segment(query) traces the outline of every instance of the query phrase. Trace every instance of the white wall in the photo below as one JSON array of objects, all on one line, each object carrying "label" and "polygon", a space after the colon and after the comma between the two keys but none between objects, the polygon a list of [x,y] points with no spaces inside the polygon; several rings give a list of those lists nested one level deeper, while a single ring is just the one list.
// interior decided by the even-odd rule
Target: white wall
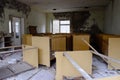
[{"label": "white wall", "polygon": [[37,32],[40,33],[45,33],[46,31],[46,14],[44,13],[42,13],[38,11],[32,9],[32,10],[28,18],[28,23],[27,23],[29,27],[29,25],[33,26],[37,26]]},{"label": "white wall", "polygon": [[[89,11],[91,15],[90,16],[88,20],[85,22],[89,23],[85,26],[87,27],[91,27],[93,24],[93,20],[94,18],[100,30],[103,31],[103,28],[105,25],[104,21],[105,23],[105,9],[100,9],[98,10],[91,10]],[[51,24],[53,19],[55,19],[54,15],[52,14],[54,13],[47,13],[46,16],[46,30],[47,32],[51,32],[52,34],[52,24]]]},{"label": "white wall", "polygon": [[120,34],[120,0],[113,0],[113,2],[112,2],[107,6],[106,11],[106,22],[105,23],[106,25],[104,29],[104,32],[111,34]]},{"label": "white wall", "polygon": [[52,25],[53,19],[55,19],[54,15],[52,14],[54,13],[46,13],[46,32],[48,33],[52,33]]},{"label": "white wall", "polygon": [[44,13],[42,13],[32,9],[32,10],[29,16],[28,17],[27,19],[26,16],[20,12],[16,11],[18,10],[9,9],[5,8],[5,17],[4,22],[0,22],[0,31],[4,31],[2,32],[8,33],[9,31],[9,26],[8,28],[9,24],[9,17],[10,15],[18,17],[21,17],[23,19],[24,17],[24,22],[25,20],[23,28],[20,28],[23,30],[25,30],[21,32],[24,33],[28,33],[28,28],[26,28],[30,25],[37,26],[37,30],[39,34],[40,33],[46,32],[46,14]]}]

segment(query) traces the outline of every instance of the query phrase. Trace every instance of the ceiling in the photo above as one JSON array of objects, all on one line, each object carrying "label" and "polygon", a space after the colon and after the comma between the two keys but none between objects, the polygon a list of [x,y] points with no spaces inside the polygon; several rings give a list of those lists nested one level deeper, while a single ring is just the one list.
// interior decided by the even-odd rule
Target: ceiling
[{"label": "ceiling", "polygon": [[59,12],[68,11],[72,11],[84,9],[86,9],[90,8],[88,9],[93,8],[102,8],[106,6],[108,3],[109,5],[109,1],[111,0],[19,0],[19,1],[27,4],[34,8],[41,10],[39,11],[52,12],[50,11],[55,12]]}]

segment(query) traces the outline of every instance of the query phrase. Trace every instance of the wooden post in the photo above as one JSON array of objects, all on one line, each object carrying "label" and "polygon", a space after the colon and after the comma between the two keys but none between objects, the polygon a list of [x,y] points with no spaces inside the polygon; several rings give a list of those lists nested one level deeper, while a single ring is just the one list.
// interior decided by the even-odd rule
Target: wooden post
[{"label": "wooden post", "polygon": [[81,74],[82,74],[83,77],[87,80],[94,80],[80,67],[70,56],[66,53],[64,53],[64,55],[71,63],[79,72]]}]

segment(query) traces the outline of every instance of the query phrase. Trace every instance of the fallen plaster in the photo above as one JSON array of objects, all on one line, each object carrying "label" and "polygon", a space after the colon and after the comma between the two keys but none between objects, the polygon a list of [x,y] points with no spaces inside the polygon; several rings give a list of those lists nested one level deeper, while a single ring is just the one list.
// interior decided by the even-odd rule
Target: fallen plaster
[{"label": "fallen plaster", "polygon": [[[49,68],[44,66],[39,66],[38,70],[37,68],[33,70],[28,71],[12,77],[10,77],[6,79],[3,80],[55,80],[55,75],[56,73],[55,68],[55,64]],[[113,70],[108,70],[107,68],[107,64],[106,64],[101,60],[95,57],[93,57],[93,73],[92,77],[95,78],[100,78],[110,76],[116,75],[117,73]],[[15,54],[8,56],[5,60],[1,60],[0,63],[0,67],[10,64],[16,63],[17,61],[22,60],[22,54],[20,53],[15,53]]]},{"label": "fallen plaster", "polygon": [[117,72],[113,70],[109,70],[106,63],[100,58],[93,57],[93,73],[92,77],[97,78],[108,77],[109,76],[118,75],[118,73]]},{"label": "fallen plaster", "polygon": [[[55,80],[55,69],[52,66],[51,68],[41,67],[39,69],[34,69],[35,70],[27,71],[27,72],[25,72],[18,75],[10,78],[8,78],[3,80]],[[35,75],[34,74],[35,74]],[[33,75],[34,75],[34,76]]]}]

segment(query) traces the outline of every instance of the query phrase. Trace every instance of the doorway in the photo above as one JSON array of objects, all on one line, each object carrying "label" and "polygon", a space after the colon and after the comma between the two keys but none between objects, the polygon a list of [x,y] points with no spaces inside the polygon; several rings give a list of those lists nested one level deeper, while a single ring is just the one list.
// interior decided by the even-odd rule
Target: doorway
[{"label": "doorway", "polygon": [[9,33],[12,33],[13,35],[13,44],[14,46],[18,46],[22,44],[22,29],[24,28],[22,28],[24,24],[24,18],[16,17],[12,17],[14,16],[10,17],[9,24]]}]

